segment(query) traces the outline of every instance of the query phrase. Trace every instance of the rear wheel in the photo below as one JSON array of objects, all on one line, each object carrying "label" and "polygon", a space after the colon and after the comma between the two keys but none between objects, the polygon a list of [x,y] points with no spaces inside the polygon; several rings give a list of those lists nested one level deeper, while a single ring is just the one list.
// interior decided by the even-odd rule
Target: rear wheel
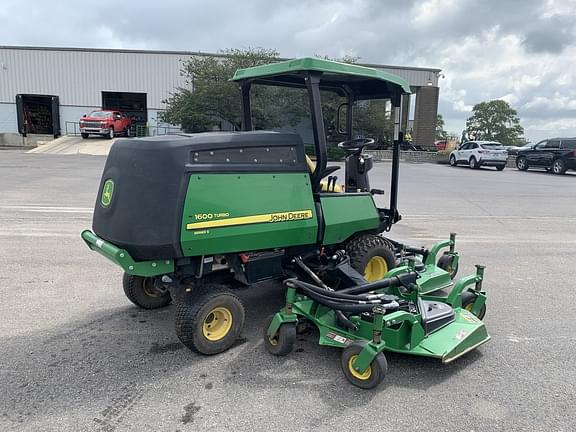
[{"label": "rear wheel", "polygon": [[378,353],[367,369],[363,373],[354,369],[354,363],[364,347],[368,342],[364,341],[355,341],[344,349],[341,356],[341,366],[344,374],[350,383],[358,387],[365,389],[370,389],[374,388],[384,380],[388,369],[387,361],[383,353]]},{"label": "rear wheel", "polygon": [[170,293],[167,291],[164,292],[160,291],[155,287],[153,278],[131,275],[124,273],[123,278],[123,287],[126,297],[134,304],[144,309],[155,309],[167,306],[171,301]]},{"label": "rear wheel", "polygon": [[358,272],[363,275],[366,280],[370,282],[376,281],[382,279],[389,270],[393,269],[396,265],[394,253],[389,246],[388,242],[381,237],[370,234],[366,234],[355,237],[346,244],[346,251],[350,259],[351,266]]},{"label": "rear wheel", "polygon": [[524,171],[528,170],[529,166],[527,159],[523,156],[519,156],[516,161],[516,165],[519,170]]},{"label": "rear wheel", "polygon": [[565,162],[561,159],[557,159],[553,162],[552,167],[552,172],[559,175],[564,174],[566,171],[566,166]]},{"label": "rear wheel", "polygon": [[81,133],[81,137],[84,139],[87,139],[89,136],[89,134],[87,133]]},{"label": "rear wheel", "polygon": [[[477,297],[474,293],[467,291],[469,292],[463,292],[461,296],[462,303],[462,307],[472,313],[473,304],[475,303]],[[478,319],[482,320],[486,313],[486,304],[484,304],[478,314],[475,314]]]},{"label": "rear wheel", "polygon": [[131,137],[132,133],[131,132],[131,128],[129,125],[125,130],[125,136],[127,137]]},{"label": "rear wheel", "polygon": [[454,155],[451,155],[449,159],[449,164],[454,167],[455,166],[457,165],[456,159]]},{"label": "rear wheel", "polygon": [[473,156],[472,156],[469,161],[469,167],[472,169],[476,169],[478,168],[478,164],[476,158]]},{"label": "rear wheel", "polygon": [[264,326],[264,344],[267,351],[276,356],[284,356],[290,353],[293,349],[297,334],[296,323],[286,323],[281,325],[276,333],[273,337],[268,337],[267,331],[275,315],[271,315],[266,320]]},{"label": "rear wheel", "polygon": [[175,325],[177,335],[181,342],[192,351],[207,355],[217,354],[230,348],[243,330],[245,315],[244,307],[240,299],[230,290],[222,286],[213,285],[200,288],[196,293],[189,298],[177,304]]}]

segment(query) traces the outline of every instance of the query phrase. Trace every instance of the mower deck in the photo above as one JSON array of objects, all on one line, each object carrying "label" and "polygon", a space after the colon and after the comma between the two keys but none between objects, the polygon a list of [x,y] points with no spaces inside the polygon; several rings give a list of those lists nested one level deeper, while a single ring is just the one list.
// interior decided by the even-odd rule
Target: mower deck
[{"label": "mower deck", "polygon": [[[319,344],[344,349],[343,357],[349,347],[360,349],[352,363],[342,361],[345,374],[353,384],[363,388],[373,388],[383,379],[386,371],[380,371],[379,380],[368,381],[362,378],[372,365],[378,366],[377,358],[387,352],[436,358],[445,363],[449,363],[490,340],[485,324],[472,312],[460,306],[452,307],[449,302],[433,296],[421,296],[418,283],[412,283],[407,291],[405,279],[411,275],[416,275],[409,266],[394,269],[386,279],[390,283],[382,288],[367,291],[360,286],[322,294],[321,288],[296,280],[287,280],[286,306],[274,316],[266,330],[265,342],[276,338],[278,343],[291,344],[274,336],[282,333],[282,326],[295,326],[300,318],[313,323],[319,331]],[[479,266],[476,274],[468,276],[458,281],[449,295],[450,302],[457,304],[461,301],[462,291],[472,285],[481,286],[483,267]],[[337,308],[353,310],[352,304],[360,305],[374,302],[372,310],[364,308],[364,312],[347,314],[345,323],[338,315]],[[372,300],[358,297],[357,301],[347,293],[367,293]],[[427,269],[413,279],[426,278]],[[291,350],[290,346],[281,352],[285,354]],[[484,301],[479,292],[480,301],[475,309]],[[398,279],[402,274],[405,280]]]}]

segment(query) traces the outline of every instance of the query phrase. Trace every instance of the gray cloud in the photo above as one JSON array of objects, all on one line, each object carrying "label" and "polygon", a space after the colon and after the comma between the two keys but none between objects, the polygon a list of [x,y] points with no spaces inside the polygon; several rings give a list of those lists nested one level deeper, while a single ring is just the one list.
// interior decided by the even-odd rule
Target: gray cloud
[{"label": "gray cloud", "polygon": [[534,23],[531,29],[526,32],[524,43],[526,47],[527,51],[535,53],[545,52],[554,53],[560,53],[568,46],[574,43],[575,37],[573,17],[566,17],[554,17],[547,19],[541,19]]},{"label": "gray cloud", "polygon": [[517,108],[524,125],[532,134],[549,133],[545,129],[537,133],[534,128],[552,124],[548,120],[574,117],[574,110],[565,97],[575,97],[576,77],[567,59],[576,57],[574,30],[576,0],[421,0],[399,1],[365,0],[321,0],[291,1],[255,0],[242,2],[227,0],[166,1],[153,3],[131,0],[101,0],[89,3],[3,0],[0,4],[0,44],[163,49],[213,52],[224,48],[258,46],[278,49],[283,56],[326,55],[332,56],[357,55],[366,63],[399,64],[442,68],[446,79],[440,81],[441,90],[440,111],[444,114],[449,129],[459,134],[471,106],[484,100],[504,97]]}]

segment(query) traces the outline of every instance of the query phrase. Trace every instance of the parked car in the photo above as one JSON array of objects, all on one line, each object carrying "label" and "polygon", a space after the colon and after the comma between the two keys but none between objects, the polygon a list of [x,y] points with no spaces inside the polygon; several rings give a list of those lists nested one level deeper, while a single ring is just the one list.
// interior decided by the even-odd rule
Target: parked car
[{"label": "parked car", "polygon": [[117,135],[131,136],[132,130],[132,119],[120,111],[104,110],[97,110],[83,116],[79,123],[82,138],[86,139],[91,135],[100,135],[105,137],[112,138]]},{"label": "parked car", "polygon": [[528,149],[534,147],[534,144],[532,143],[528,143],[521,146],[507,146],[506,149],[509,155],[517,155],[520,150]]},{"label": "parked car", "polygon": [[451,166],[456,166],[461,163],[465,163],[471,168],[475,169],[484,166],[495,166],[500,172],[504,169],[507,163],[508,153],[505,148],[501,143],[488,141],[470,141],[464,143],[457,149],[450,153],[449,162]]},{"label": "parked car", "polygon": [[556,174],[563,174],[569,169],[576,170],[576,138],[553,138],[551,139],[543,140],[532,147],[520,150],[516,160],[516,165],[518,169],[524,171],[530,168],[544,168]]},{"label": "parked car", "polygon": [[435,146],[437,151],[441,151],[446,150],[447,144],[447,140],[439,140],[435,141]]}]

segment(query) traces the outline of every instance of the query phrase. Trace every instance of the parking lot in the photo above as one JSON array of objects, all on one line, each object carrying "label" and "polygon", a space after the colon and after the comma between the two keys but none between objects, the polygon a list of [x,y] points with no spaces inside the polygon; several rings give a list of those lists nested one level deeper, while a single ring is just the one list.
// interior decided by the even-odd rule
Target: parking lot
[{"label": "parking lot", "polygon": [[[262,320],[280,308],[283,302],[279,284],[268,283],[240,291],[247,308],[246,329],[235,347],[221,355],[205,357],[191,353],[179,343],[173,328],[173,306],[157,311],[140,311],[123,296],[120,269],[88,249],[79,238],[80,230],[91,227],[91,212],[105,158],[100,156],[27,154],[17,151],[0,151],[0,407],[0,431],[152,431],[235,430],[239,431],[310,430],[343,431],[355,430],[504,431],[574,431],[576,422],[573,416],[576,397],[576,324],[573,307],[576,252],[576,174],[560,176],[531,171],[455,168],[443,165],[401,164],[399,206],[404,219],[392,229],[389,237],[419,246],[447,237],[451,231],[458,232],[457,247],[461,257],[460,276],[474,271],[474,263],[487,265],[485,287],[489,295],[486,322],[493,341],[446,366],[433,359],[388,355],[389,373],[384,384],[372,392],[351,387],[340,370],[338,350],[318,346],[314,334],[299,336],[295,352],[281,359],[267,354],[262,344]],[[377,163],[371,175],[372,186],[388,190],[389,163]],[[387,196],[377,198],[383,205]]]}]

